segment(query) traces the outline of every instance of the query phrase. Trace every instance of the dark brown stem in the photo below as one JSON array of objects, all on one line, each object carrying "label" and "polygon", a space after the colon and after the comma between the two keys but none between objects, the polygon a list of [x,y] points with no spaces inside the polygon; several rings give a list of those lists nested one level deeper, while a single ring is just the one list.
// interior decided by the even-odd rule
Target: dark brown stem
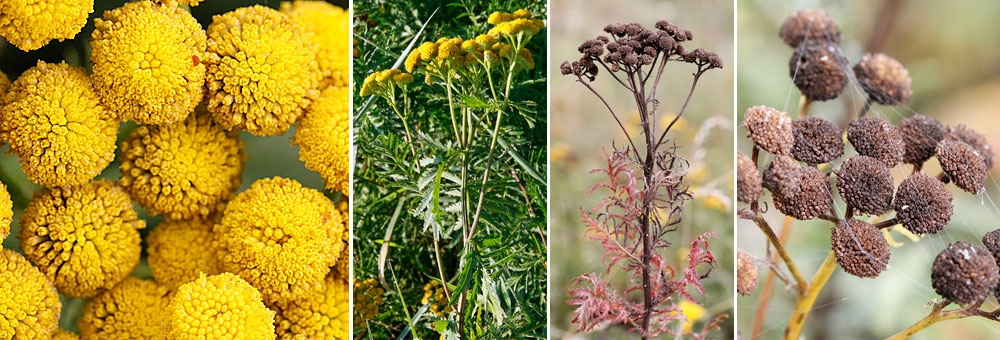
[{"label": "dark brown stem", "polygon": [[858,118],[864,117],[870,109],[873,104],[873,99],[870,97],[868,97],[865,102],[865,103],[858,114]]},{"label": "dark brown stem", "polygon": [[691,99],[693,95],[695,88],[700,77],[707,69],[703,69],[700,65],[698,71],[694,74],[694,78],[691,85],[689,92],[681,109],[671,122],[663,132],[654,146],[658,147],[661,145],[667,133],[671,128],[683,114]]},{"label": "dark brown stem", "polygon": [[838,218],[834,216],[824,214],[820,214],[822,215],[817,216],[818,218],[832,222],[836,224],[836,223],[840,223],[841,220]]},{"label": "dark brown stem", "polygon": [[880,229],[888,228],[896,225],[899,223],[897,219],[898,218],[894,218],[874,224],[873,226],[879,229]]},{"label": "dark brown stem", "polygon": [[596,96],[599,98],[609,111],[620,127],[633,149],[637,158],[639,157],[638,150],[633,140],[621,121],[618,116],[605,99],[592,87],[588,83],[582,79],[582,76],[578,76],[578,81],[582,84],[588,89]]}]

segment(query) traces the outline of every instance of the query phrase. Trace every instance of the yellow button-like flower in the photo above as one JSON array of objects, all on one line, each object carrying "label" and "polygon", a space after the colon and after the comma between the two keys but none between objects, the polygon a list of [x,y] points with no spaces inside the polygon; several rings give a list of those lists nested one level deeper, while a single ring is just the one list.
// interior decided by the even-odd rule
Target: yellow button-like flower
[{"label": "yellow button-like flower", "polygon": [[0,35],[6,38],[12,44],[24,51],[29,51],[37,49],[47,44],[50,40],[55,39],[62,41],[66,39],[72,39],[82,28],[86,24],[89,14],[93,12],[94,0],[0,0]]},{"label": "yellow button-like flower", "polygon": [[145,224],[133,209],[133,203],[123,189],[115,183],[105,179],[79,186],[53,187],[36,192],[21,216],[21,230],[18,236],[26,258],[39,268],[62,294],[77,297],[92,297],[102,289],[108,289],[115,286],[129,274],[138,262],[141,253],[138,229],[144,228]]},{"label": "yellow button-like flower", "polygon": [[9,143],[10,149],[20,157],[22,169],[31,181],[46,186],[76,185],[85,183],[101,172],[114,158],[115,143],[118,124],[101,103],[92,83],[83,68],[71,66],[65,63],[51,64],[40,61],[36,66],[24,72],[13,84],[3,100],[4,106],[0,112],[0,136]]},{"label": "yellow button-like flower", "polygon": [[216,121],[226,127],[238,127],[256,135],[267,136],[281,134],[291,126],[319,93],[317,89],[321,76],[316,59],[317,48],[312,42],[289,17],[273,9],[257,5],[238,9],[221,15],[216,15],[208,29],[207,60],[208,110],[213,113]]},{"label": "yellow button-like flower", "polygon": [[147,260],[153,276],[158,283],[173,291],[181,285],[196,280],[201,274],[212,275],[223,272],[221,264],[216,256],[216,250],[213,246],[214,236],[212,232],[213,222],[208,219],[196,218],[185,220],[165,220],[153,229],[145,240],[148,245],[146,249],[148,255]]},{"label": "yellow button-like flower", "polygon": [[208,277],[203,275],[194,281],[182,285],[170,300],[163,323],[166,338],[174,340],[196,340],[219,339],[242,340],[272,340],[276,337],[274,327],[274,312],[269,310],[263,303],[259,291],[233,273],[223,273]]},{"label": "yellow button-like flower", "polygon": [[439,316],[442,316],[453,311],[453,307],[448,304],[448,300],[446,297],[445,291],[438,281],[432,281],[424,285],[424,295],[421,301],[421,304],[430,305],[429,311]]},{"label": "yellow button-like flower", "polygon": [[161,334],[160,325],[163,319],[163,313],[169,301],[167,289],[151,281],[133,277],[129,277],[109,290],[104,291],[87,302],[82,311],[82,315],[79,321],[79,328],[82,338],[89,339],[125,340],[130,339],[157,339]]},{"label": "yellow button-like flower", "polygon": [[366,321],[372,319],[379,314],[379,308],[384,302],[383,295],[385,290],[379,286],[375,279],[368,279],[363,281],[355,280],[354,287],[354,329],[362,329],[366,327]]},{"label": "yellow button-like flower", "polygon": [[336,190],[348,195],[350,187],[348,174],[349,166],[349,134],[350,118],[348,102],[349,93],[347,88],[341,87],[328,87],[322,91],[321,95],[309,108],[296,127],[295,134],[291,140],[292,144],[299,147],[299,156],[307,168],[321,174],[325,181],[327,189]]},{"label": "yellow button-like flower", "polygon": [[55,333],[53,335],[51,339],[52,340],[79,340],[80,338],[79,336],[74,333],[69,332],[62,329],[57,329]]},{"label": "yellow button-like flower", "polygon": [[324,1],[304,0],[298,0],[291,2],[282,2],[279,10],[298,23],[306,32],[310,33],[318,49],[317,58],[320,73],[324,75],[320,83],[320,89],[329,86],[347,86],[349,74],[349,44],[350,40],[349,13],[341,8]]},{"label": "yellow button-like flower", "polygon": [[2,97],[9,91],[11,86],[11,82],[6,74],[2,72],[0,72],[0,106],[2,106]]},{"label": "yellow button-like flower", "polygon": [[156,2],[164,4],[170,6],[177,6],[180,4],[186,4],[192,7],[198,6],[200,2],[205,1],[203,0],[155,0]]},{"label": "yellow button-like flower", "polygon": [[[341,215],[344,227],[341,240],[343,249],[349,249],[350,229],[349,204],[345,196],[341,201],[337,203],[337,209]],[[333,277],[346,279],[350,277],[350,259],[349,261],[350,251],[342,251],[335,265],[332,270],[334,275]]]},{"label": "yellow button-like flower", "polygon": [[351,338],[349,331],[350,317],[349,287],[346,279],[335,278],[331,275],[326,277],[319,289],[301,299],[277,304],[274,308],[276,312],[275,322],[278,338],[283,340],[308,339],[326,339],[347,340]]},{"label": "yellow button-like flower", "polygon": [[0,181],[0,242],[10,234],[10,228],[13,216],[13,202],[5,184]]},{"label": "yellow button-like flower", "polygon": [[166,124],[184,119],[202,101],[206,68],[203,63],[206,47],[206,34],[194,17],[187,11],[171,5],[159,5],[148,1],[129,2],[121,7],[104,12],[103,17],[95,19],[95,26],[91,39],[94,82],[106,107],[124,120],[133,120],[145,124]]},{"label": "yellow button-like flower", "polygon": [[214,227],[219,254],[224,270],[237,274],[260,291],[269,303],[302,298],[318,285],[328,273],[343,249],[342,244],[343,223],[341,215],[334,204],[320,192],[303,186],[295,180],[276,177],[256,181],[250,188],[236,196],[226,207],[221,222]]},{"label": "yellow button-like flower", "polygon": [[224,201],[232,197],[239,186],[246,156],[243,152],[244,143],[240,141],[237,130],[226,130],[213,122],[211,115],[200,109],[182,121],[167,125],[153,126],[142,126],[132,131],[122,144],[120,160],[121,183],[138,203],[152,215],[164,215],[173,219],[183,219],[195,217],[204,217],[220,209]]},{"label": "yellow button-like flower", "polygon": [[35,267],[19,254],[11,250],[4,249],[0,251],[0,293],[0,327],[0,339],[45,339],[56,330],[61,308],[59,297],[51,282]]}]

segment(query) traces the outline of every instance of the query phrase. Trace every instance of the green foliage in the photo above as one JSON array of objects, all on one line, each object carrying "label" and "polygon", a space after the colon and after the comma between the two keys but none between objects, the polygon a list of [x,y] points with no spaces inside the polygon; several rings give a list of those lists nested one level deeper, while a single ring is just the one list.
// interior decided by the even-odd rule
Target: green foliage
[{"label": "green foliage", "polygon": [[[355,280],[378,278],[388,294],[378,314],[355,329],[355,333],[371,339],[458,337],[461,331],[469,338],[544,338],[546,334],[546,180],[546,125],[545,31],[525,41],[524,47],[533,54],[535,68],[518,72],[511,78],[509,96],[505,97],[506,71],[494,71],[490,79],[482,75],[453,78],[452,91],[443,77],[426,84],[423,71],[415,71],[416,81],[406,87],[405,94],[394,93],[393,106],[386,98],[354,96],[358,109],[371,98],[375,98],[366,111],[355,112],[354,238]],[[455,2],[441,5],[418,1],[363,1],[356,4],[354,80],[359,89],[368,74],[387,69],[407,55],[406,48],[432,12],[438,10],[414,45],[444,37],[473,38],[488,31],[487,18],[494,11],[512,12],[523,7],[537,18],[545,18],[545,1],[521,1],[506,3]],[[421,313],[429,304],[422,301],[425,283],[443,280],[450,293],[446,303],[455,310],[449,313]],[[475,228],[470,231],[482,195],[481,213]],[[464,322],[457,311],[465,304]],[[467,232],[473,235],[467,242],[462,235]]]}]

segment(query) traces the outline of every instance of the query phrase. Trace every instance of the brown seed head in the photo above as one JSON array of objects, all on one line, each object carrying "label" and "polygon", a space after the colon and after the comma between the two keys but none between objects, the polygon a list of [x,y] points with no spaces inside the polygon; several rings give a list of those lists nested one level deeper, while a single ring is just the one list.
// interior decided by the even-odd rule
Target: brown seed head
[{"label": "brown seed head", "polygon": [[905,146],[903,161],[912,164],[920,164],[935,155],[937,143],[945,137],[947,131],[940,122],[933,118],[918,114],[916,114],[901,121],[897,127],[904,140]]},{"label": "brown seed head", "polygon": [[945,138],[961,141],[973,147],[984,159],[987,169],[991,169],[994,163],[994,152],[988,140],[981,134],[963,124],[948,127],[948,134]]},{"label": "brown seed head", "polygon": [[864,57],[854,66],[853,70],[860,85],[873,101],[886,105],[905,105],[912,94],[911,80],[906,69],[896,60],[882,53],[872,54],[867,52]]},{"label": "brown seed head", "polygon": [[799,46],[805,40],[820,40],[830,42],[836,44],[840,44],[841,34],[836,23],[832,20],[826,12],[822,10],[816,10],[806,9],[791,14],[785,21],[780,29],[779,34],[783,41],[794,48]]},{"label": "brown seed head", "polygon": [[831,245],[836,257],[837,263],[847,272],[858,277],[869,278],[877,277],[886,268],[890,255],[888,243],[880,231],[869,223],[853,219],[847,219],[837,224],[832,230]]},{"label": "brown seed head", "polygon": [[738,250],[737,267],[737,291],[742,295],[749,295],[754,291],[758,283],[758,268],[751,255],[742,250]]},{"label": "brown seed head", "polygon": [[982,238],[982,241],[988,250],[991,252],[998,264],[1000,264],[1000,229],[989,232]]},{"label": "brown seed head", "polygon": [[818,101],[824,101],[836,98],[840,95],[848,79],[846,71],[848,63],[846,58],[842,55],[839,46],[822,40],[810,40],[798,46],[789,61],[789,73],[795,84],[808,99]]},{"label": "brown seed head", "polygon": [[757,201],[762,192],[762,180],[757,168],[750,157],[739,151],[737,157],[737,197],[739,201],[746,203],[752,203]]},{"label": "brown seed head", "polygon": [[933,264],[931,278],[935,291],[943,297],[959,304],[966,305],[983,301],[1000,283],[1000,270],[993,255],[985,248],[963,241],[959,241],[951,244],[938,255]]},{"label": "brown seed head", "polygon": [[963,142],[954,140],[946,139],[937,144],[937,156],[942,168],[949,178],[957,184],[961,189],[974,194],[982,193],[987,175],[987,169],[983,158],[974,148]]},{"label": "brown seed head", "polygon": [[803,118],[797,119],[792,122],[793,126],[793,133],[795,140],[792,151],[792,156],[796,159],[803,162],[811,164],[817,164],[826,163],[842,156],[844,146],[842,136],[842,131],[835,123],[816,116],[810,116]]},{"label": "brown seed head", "polygon": [[763,186],[776,195],[791,196],[798,194],[801,189],[800,187],[801,169],[804,168],[789,156],[778,155],[774,158],[763,174]]},{"label": "brown seed head", "polygon": [[794,137],[792,133],[792,124],[788,114],[766,106],[759,105],[751,107],[745,112],[743,126],[746,130],[748,135],[758,147],[777,155],[785,155],[789,154],[794,142]]},{"label": "brown seed head", "polygon": [[902,136],[896,127],[883,118],[879,117],[866,116],[855,120],[848,124],[847,135],[848,139],[859,154],[866,155],[880,160],[888,167],[893,167],[901,161],[904,153],[904,144]]},{"label": "brown seed head", "polygon": [[838,172],[836,184],[841,196],[850,206],[863,213],[875,215],[879,215],[887,211],[890,206],[893,195],[893,179],[890,171],[882,162],[874,158],[862,155],[855,155],[845,161]]},{"label": "brown seed head", "polygon": [[773,194],[773,202],[776,208],[784,214],[800,220],[807,220],[812,219],[828,211],[832,203],[832,197],[829,190],[829,183],[827,177],[817,169],[812,167],[801,167],[800,172],[800,189],[795,195],[785,196]]},{"label": "brown seed head", "polygon": [[941,181],[922,172],[917,172],[904,179],[898,186],[893,206],[896,213],[896,219],[908,230],[916,234],[935,234],[944,228],[950,220],[953,212],[952,195]]}]

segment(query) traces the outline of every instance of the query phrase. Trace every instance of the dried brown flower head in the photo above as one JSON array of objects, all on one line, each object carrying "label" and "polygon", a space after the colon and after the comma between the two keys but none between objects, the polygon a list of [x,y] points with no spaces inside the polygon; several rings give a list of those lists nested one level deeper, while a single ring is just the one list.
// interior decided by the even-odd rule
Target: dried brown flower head
[{"label": "dried brown flower head", "polygon": [[860,154],[878,159],[884,163],[888,167],[894,167],[902,160],[904,152],[904,144],[902,136],[896,127],[883,118],[868,116],[851,121],[848,125],[847,134],[848,139],[854,147],[856,151]]},{"label": "dried brown flower head", "polygon": [[803,162],[811,164],[819,164],[829,162],[842,156],[844,147],[842,135],[842,131],[835,123],[816,116],[811,116],[794,120],[792,129],[795,140],[791,154],[796,159]]},{"label": "dried brown flower head", "polygon": [[763,174],[763,186],[776,195],[787,196],[794,196],[801,190],[800,185],[801,172],[802,166],[789,156],[777,155],[772,161]]},{"label": "dried brown flower head", "polygon": [[893,179],[890,171],[882,162],[874,158],[862,155],[855,155],[845,161],[838,172],[836,184],[841,196],[848,205],[860,212],[875,215],[880,215],[889,209],[893,196]]},{"label": "dried brown flower head", "polygon": [[963,142],[954,140],[947,139],[940,142],[937,147],[936,152],[942,168],[947,175],[949,179],[962,189],[973,194],[978,194],[982,192],[987,175],[987,169],[983,157],[971,146]]},{"label": "dried brown flower head", "polygon": [[789,61],[789,73],[795,84],[806,98],[817,101],[823,101],[838,98],[848,80],[848,76],[846,72],[848,61],[841,53],[838,45],[822,40],[808,40],[797,47]]},{"label": "dried brown flower head", "polygon": [[835,254],[837,263],[847,272],[858,277],[871,278],[877,277],[887,266],[890,255],[888,242],[877,228],[866,222],[854,219],[848,219],[840,222],[832,229],[831,238],[832,249]]},{"label": "dried brown flower head", "polygon": [[777,194],[773,194],[773,202],[776,208],[784,214],[800,220],[809,220],[829,211],[832,201],[827,177],[817,169],[810,167],[800,167],[800,189],[795,195],[785,196]]},{"label": "dried brown flower head", "polygon": [[985,248],[963,241],[959,241],[951,244],[938,255],[933,264],[931,278],[935,291],[943,297],[959,304],[964,305],[980,302],[986,298],[1000,283],[1000,270],[993,255]]},{"label": "dried brown flower head", "polygon": [[749,136],[757,146],[767,151],[777,155],[785,155],[789,154],[794,143],[794,136],[792,132],[792,125],[791,120],[787,113],[768,107],[761,105],[748,108],[744,115],[743,126]]},{"label": "dried brown flower head", "polygon": [[756,202],[762,192],[762,181],[756,166],[751,158],[742,152],[737,152],[737,197],[739,201],[746,203],[751,203]]},{"label": "dried brown flower head", "polygon": [[737,267],[737,292],[743,295],[749,295],[754,291],[758,283],[758,268],[751,255],[742,250],[738,250]]},{"label": "dried brown flower head", "polygon": [[[1000,265],[1000,229],[989,232],[982,238],[982,241],[985,246],[992,254],[999,265]],[[1000,287],[1000,285],[997,286]]]},{"label": "dried brown flower head", "polygon": [[984,159],[987,169],[991,169],[994,163],[994,152],[988,140],[981,134],[963,124],[948,127],[948,134],[945,138],[961,141],[973,147]]},{"label": "dried brown flower head", "polygon": [[791,14],[785,21],[779,31],[779,35],[784,42],[793,47],[797,47],[805,40],[820,40],[830,42],[835,44],[839,44],[841,39],[841,34],[836,23],[832,20],[826,12],[822,10],[816,10],[806,9]]},{"label": "dried brown flower head", "polygon": [[903,161],[912,164],[921,164],[925,161],[934,156],[937,144],[940,141],[944,138],[947,132],[940,122],[933,118],[918,114],[902,119],[897,128],[903,137],[905,145],[905,149]]},{"label": "dried brown flower head", "polygon": [[872,54],[867,52],[860,61],[854,66],[853,70],[860,85],[873,101],[886,105],[905,105],[912,94],[911,81],[907,70],[896,60],[882,53]]},{"label": "dried brown flower head", "polygon": [[935,234],[944,228],[950,220],[953,212],[952,195],[941,181],[922,172],[917,172],[904,179],[898,187],[893,205],[896,215],[896,219],[908,230],[916,234]]}]

